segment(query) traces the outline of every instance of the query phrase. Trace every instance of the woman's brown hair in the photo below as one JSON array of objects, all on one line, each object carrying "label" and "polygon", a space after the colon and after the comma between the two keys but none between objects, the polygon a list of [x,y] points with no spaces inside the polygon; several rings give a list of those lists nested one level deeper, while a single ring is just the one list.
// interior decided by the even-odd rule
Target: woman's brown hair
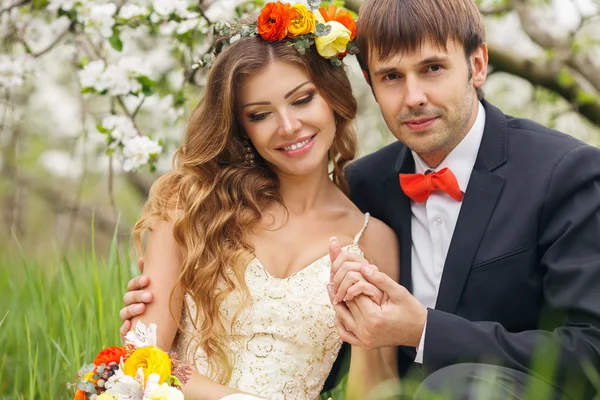
[{"label": "woman's brown hair", "polygon": [[303,56],[284,42],[270,43],[255,37],[243,38],[226,48],[215,60],[209,72],[205,94],[190,117],[184,142],[175,153],[173,170],[160,178],[154,183],[141,216],[133,229],[133,236],[140,249],[143,234],[158,220],[168,220],[175,215],[174,236],[182,250],[184,259],[180,276],[178,281],[184,293],[192,299],[196,309],[194,347],[190,354],[194,354],[199,347],[203,347],[209,361],[211,378],[226,384],[231,377],[232,367],[226,336],[232,334],[221,322],[220,307],[225,298],[235,290],[241,290],[245,299],[231,322],[232,328],[249,299],[249,294],[245,281],[245,266],[254,250],[248,239],[248,234],[261,218],[261,210],[267,202],[281,202],[277,177],[260,159],[254,168],[244,163],[244,133],[236,117],[236,93],[246,78],[257,73],[274,61],[294,63],[305,68],[317,89],[334,111],[337,127],[334,142],[329,152],[333,181],[347,194],[348,187],[343,175],[343,168],[356,154],[356,137],[352,124],[357,107],[347,75],[342,67],[336,67],[317,53],[313,45]]}]

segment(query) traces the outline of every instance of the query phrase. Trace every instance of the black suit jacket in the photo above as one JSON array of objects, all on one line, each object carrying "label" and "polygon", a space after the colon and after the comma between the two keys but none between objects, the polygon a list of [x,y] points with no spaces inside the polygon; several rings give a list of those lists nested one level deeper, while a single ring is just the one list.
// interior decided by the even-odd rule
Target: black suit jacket
[{"label": "black suit jacket", "polygon": [[[535,374],[554,383],[576,398],[588,398],[592,390],[584,368],[600,371],[600,150],[528,120],[510,117],[485,101],[486,123],[481,145],[468,185],[447,256],[435,308],[428,311],[423,367],[429,372],[460,362],[484,362],[497,364]],[[411,264],[411,202],[400,189],[398,173],[414,173],[414,162],[410,150],[399,141],[353,163],[347,172],[352,199],[359,208],[388,224],[397,234],[400,246],[400,283],[412,291]],[[399,370],[403,373],[413,364],[415,348],[403,348],[399,353]]]}]

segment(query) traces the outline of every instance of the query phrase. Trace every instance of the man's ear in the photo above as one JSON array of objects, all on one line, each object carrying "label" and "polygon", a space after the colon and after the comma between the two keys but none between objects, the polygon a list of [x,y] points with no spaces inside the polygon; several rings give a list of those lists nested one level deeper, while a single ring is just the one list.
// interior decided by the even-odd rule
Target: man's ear
[{"label": "man's ear", "polygon": [[472,78],[474,88],[480,88],[485,82],[487,77],[488,59],[488,50],[487,45],[484,43],[478,47],[469,58],[469,63],[470,61],[473,73]]}]

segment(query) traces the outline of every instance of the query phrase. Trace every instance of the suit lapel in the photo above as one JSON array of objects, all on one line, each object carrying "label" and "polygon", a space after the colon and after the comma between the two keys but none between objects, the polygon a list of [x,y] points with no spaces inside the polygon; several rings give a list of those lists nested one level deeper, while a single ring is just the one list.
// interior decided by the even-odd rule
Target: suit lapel
[{"label": "suit lapel", "polygon": [[436,304],[436,309],[454,314],[459,301],[468,275],[481,241],[501,192],[505,179],[493,171],[507,161],[507,127],[506,118],[502,112],[483,100],[486,111],[486,122],[482,140],[475,165],[470,178],[449,248],[444,267]]},{"label": "suit lapel", "polygon": [[387,222],[394,230],[398,236],[400,248],[400,283],[410,291],[412,292],[411,257],[411,248],[412,244],[411,237],[411,201],[400,188],[398,173],[414,173],[415,168],[413,158],[409,149],[403,146],[397,159],[393,174],[385,181],[384,188],[384,192],[386,197],[385,206],[387,208],[384,214],[391,219]]}]

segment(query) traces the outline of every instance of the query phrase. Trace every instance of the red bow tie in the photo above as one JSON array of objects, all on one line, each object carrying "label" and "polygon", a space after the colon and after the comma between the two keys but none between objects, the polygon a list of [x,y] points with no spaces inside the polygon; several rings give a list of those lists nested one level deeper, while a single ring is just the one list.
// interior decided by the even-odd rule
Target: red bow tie
[{"label": "red bow tie", "polygon": [[421,203],[427,200],[430,194],[435,190],[439,189],[445,192],[452,198],[457,201],[462,201],[464,195],[461,191],[457,180],[455,176],[447,167],[438,172],[434,172],[427,174],[400,174],[399,177],[401,188],[408,197],[417,202]]}]

